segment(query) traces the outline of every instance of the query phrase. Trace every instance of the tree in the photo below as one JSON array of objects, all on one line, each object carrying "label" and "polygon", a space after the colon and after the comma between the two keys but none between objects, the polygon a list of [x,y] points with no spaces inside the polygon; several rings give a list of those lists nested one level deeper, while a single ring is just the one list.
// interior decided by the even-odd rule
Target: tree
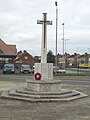
[{"label": "tree", "polygon": [[50,49],[47,55],[47,62],[50,63],[55,63],[55,57],[52,51]]}]

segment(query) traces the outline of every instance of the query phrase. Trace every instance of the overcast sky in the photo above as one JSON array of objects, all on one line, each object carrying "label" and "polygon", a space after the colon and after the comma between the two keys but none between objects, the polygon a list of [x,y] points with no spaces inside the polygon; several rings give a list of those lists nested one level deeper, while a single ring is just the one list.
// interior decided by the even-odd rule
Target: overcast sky
[{"label": "overcast sky", "polygon": [[[49,25],[48,28],[47,34],[48,46],[48,50],[52,50],[55,55],[55,35],[55,29],[56,13],[55,0],[0,0],[0,38],[6,42],[8,44],[16,44],[17,50],[26,50],[31,54],[34,56],[36,55],[40,55],[41,51],[41,45],[42,25],[37,24],[37,20],[41,20],[42,18],[42,13],[47,13],[47,19],[53,21],[53,25]],[[57,0],[58,4],[58,53],[62,53],[63,47],[63,43],[62,39],[63,29],[62,23],[65,23],[65,39],[69,39],[66,43],[66,51],[71,54],[72,54],[76,52],[83,54],[82,53],[86,52],[90,53],[90,0]]]}]

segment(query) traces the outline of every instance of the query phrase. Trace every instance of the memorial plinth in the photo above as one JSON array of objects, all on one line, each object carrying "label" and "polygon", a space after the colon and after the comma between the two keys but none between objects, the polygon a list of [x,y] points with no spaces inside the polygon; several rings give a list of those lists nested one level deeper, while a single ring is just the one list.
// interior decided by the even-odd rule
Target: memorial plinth
[{"label": "memorial plinth", "polygon": [[26,81],[27,85],[26,89],[31,91],[42,92],[60,92],[61,88],[61,82],[62,81],[58,80],[53,81],[55,80],[45,81],[39,81],[31,80],[27,79]]},{"label": "memorial plinth", "polygon": [[46,80],[44,81],[49,80],[53,80],[53,64],[51,63],[35,63],[35,69],[34,74],[39,73],[41,74],[41,80]]}]

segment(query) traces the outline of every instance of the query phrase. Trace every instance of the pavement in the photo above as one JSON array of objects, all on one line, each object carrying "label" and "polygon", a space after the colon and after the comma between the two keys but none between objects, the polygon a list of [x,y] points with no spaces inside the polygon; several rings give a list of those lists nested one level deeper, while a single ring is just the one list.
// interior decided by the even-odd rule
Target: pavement
[{"label": "pavement", "polygon": [[[31,102],[33,103],[29,102],[21,101],[17,100],[5,99],[0,98],[0,120],[90,120],[90,86],[78,85],[74,85],[62,84],[62,88],[67,89],[74,89],[84,93],[88,94],[88,97],[87,97],[80,99],[75,100],[70,102]],[[17,82],[14,83],[9,81],[0,81],[0,95],[2,92],[2,90],[10,89],[11,87],[22,86],[22,87],[26,84],[23,82],[21,83],[17,81]]]}]

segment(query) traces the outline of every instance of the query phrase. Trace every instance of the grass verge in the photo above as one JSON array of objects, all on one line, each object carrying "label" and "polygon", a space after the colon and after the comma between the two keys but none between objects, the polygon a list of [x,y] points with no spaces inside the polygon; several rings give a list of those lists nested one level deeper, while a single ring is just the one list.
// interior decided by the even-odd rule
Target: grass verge
[{"label": "grass verge", "polygon": [[54,76],[90,76],[90,74],[88,73],[58,73],[54,74]]}]

